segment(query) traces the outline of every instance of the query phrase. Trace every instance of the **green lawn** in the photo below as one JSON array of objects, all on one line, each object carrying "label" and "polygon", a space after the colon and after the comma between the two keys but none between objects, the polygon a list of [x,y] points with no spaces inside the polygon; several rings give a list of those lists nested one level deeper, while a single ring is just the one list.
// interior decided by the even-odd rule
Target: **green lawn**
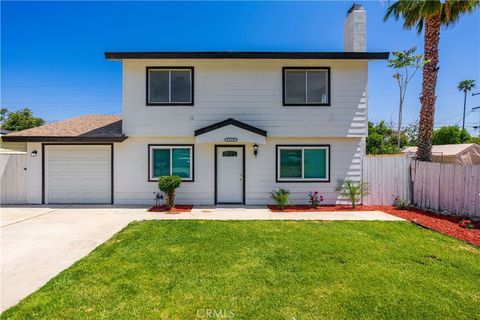
[{"label": "green lawn", "polygon": [[221,311],[223,316],[234,314],[234,319],[328,319],[335,318],[402,319],[406,318],[427,319],[457,318],[472,319],[480,317],[480,249],[449,237],[405,222],[372,222],[192,221],[147,221],[132,224],[89,255],[53,279],[45,286],[2,315],[3,319],[208,319],[206,309]]}]

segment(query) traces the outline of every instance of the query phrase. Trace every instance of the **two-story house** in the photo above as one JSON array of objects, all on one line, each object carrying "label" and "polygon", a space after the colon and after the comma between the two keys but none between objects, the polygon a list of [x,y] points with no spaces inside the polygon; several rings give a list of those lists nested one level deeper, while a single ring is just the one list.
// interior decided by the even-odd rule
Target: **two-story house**
[{"label": "two-story house", "polygon": [[345,23],[345,52],[106,52],[106,59],[120,61],[123,67],[123,116],[84,116],[4,136],[4,141],[26,141],[28,153],[27,174],[28,180],[27,203],[97,203],[138,204],[151,203],[160,175],[177,175],[184,181],[177,192],[177,202],[188,204],[239,204],[254,205],[270,203],[270,191],[280,188],[289,189],[293,203],[307,203],[309,190],[321,192],[327,203],[335,203],[338,199],[335,188],[339,180],[349,179],[360,181],[362,177],[362,158],[365,153],[365,139],[367,134],[368,78],[368,61],[388,59],[387,52],[366,52],[366,14],[362,6],[355,5],[348,11]]}]

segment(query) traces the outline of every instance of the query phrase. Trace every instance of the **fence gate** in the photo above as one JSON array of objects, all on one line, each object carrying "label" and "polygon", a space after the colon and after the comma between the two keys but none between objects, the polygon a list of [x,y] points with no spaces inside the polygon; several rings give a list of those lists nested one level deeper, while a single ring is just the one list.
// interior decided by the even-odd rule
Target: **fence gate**
[{"label": "fence gate", "polygon": [[391,156],[365,156],[363,162],[363,181],[367,182],[369,186],[369,194],[363,200],[364,205],[392,205],[396,196],[411,201],[411,191],[410,170],[411,158],[401,155],[393,155]]},{"label": "fence gate", "polygon": [[26,204],[26,154],[0,154],[0,174],[1,172],[0,191],[1,195],[0,200],[0,204]]}]

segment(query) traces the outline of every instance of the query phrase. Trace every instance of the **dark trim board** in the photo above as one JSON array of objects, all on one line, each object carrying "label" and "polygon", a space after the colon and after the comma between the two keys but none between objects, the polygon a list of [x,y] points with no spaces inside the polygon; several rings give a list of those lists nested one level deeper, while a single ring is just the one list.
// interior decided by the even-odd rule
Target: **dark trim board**
[{"label": "dark trim board", "polygon": [[387,60],[389,56],[389,52],[273,52],[219,51],[193,51],[167,52],[104,52],[105,59],[117,60],[126,59],[328,59],[351,60]]},{"label": "dark trim board", "polygon": [[[275,147],[275,182],[278,183],[331,183],[331,144],[276,144]],[[278,155],[280,147],[326,147],[328,150],[328,180],[294,180],[290,181],[284,180],[279,180],[278,167]]]},{"label": "dark trim board", "polygon": [[[219,204],[227,205],[238,204],[245,205],[246,203],[246,164],[245,145],[230,145],[222,144],[220,145],[215,145],[214,150],[214,203],[215,205]],[[223,148],[221,147],[232,148],[241,148],[243,152],[243,157],[242,161],[243,169],[243,193],[242,202],[238,203],[229,203],[221,202],[219,203],[217,200],[217,160],[218,148]]]},{"label": "dark trim board", "polygon": [[196,180],[194,179],[195,173],[195,145],[193,144],[148,144],[147,147],[147,155],[148,167],[147,171],[148,171],[147,181],[150,182],[158,182],[158,180],[159,179],[155,180],[150,179],[151,168],[150,157],[150,148],[153,147],[176,147],[174,146],[183,147],[191,147],[192,149],[191,162],[192,160],[192,175],[191,179],[187,180],[182,180],[182,182],[193,182]]},{"label": "dark trim board", "polygon": [[[42,149],[42,204],[45,204],[45,146],[65,146],[86,145],[105,145],[111,147],[111,200],[110,204],[114,204],[114,143],[42,143],[41,147]],[[85,202],[81,204],[86,204]]]},{"label": "dark trim board", "polygon": [[[331,106],[332,102],[331,91],[331,67],[314,67],[304,66],[302,67],[282,67],[282,105],[286,107],[305,107],[326,106]],[[296,70],[294,69],[303,70],[328,70],[328,103],[286,103],[285,80],[286,82],[285,75],[287,70]]]},{"label": "dark trim board", "polygon": [[204,134],[215,130],[229,125],[232,125],[245,130],[258,134],[258,135],[267,136],[267,131],[258,128],[247,124],[236,120],[232,118],[227,119],[199,129],[195,130],[194,135],[196,136]]},{"label": "dark trim board", "polygon": [[[146,103],[146,106],[194,106],[194,67],[190,66],[146,66],[146,95],[145,99]],[[176,69],[180,70],[182,69],[186,70],[190,70],[191,74],[191,102],[185,103],[165,103],[149,102],[149,71],[157,69],[164,69],[170,70],[171,69]]]}]

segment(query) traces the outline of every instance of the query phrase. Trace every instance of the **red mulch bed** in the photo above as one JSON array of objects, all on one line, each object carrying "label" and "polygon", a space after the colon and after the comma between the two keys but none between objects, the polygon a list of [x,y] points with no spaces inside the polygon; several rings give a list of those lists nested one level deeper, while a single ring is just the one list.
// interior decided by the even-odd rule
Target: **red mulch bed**
[{"label": "red mulch bed", "polygon": [[190,212],[193,207],[193,205],[177,205],[169,211],[168,211],[166,206],[164,205],[156,207],[154,206],[147,211],[152,212],[164,212],[175,213]]},{"label": "red mulch bed", "polygon": [[288,206],[282,211],[277,209],[275,205],[268,205],[269,209],[273,212],[291,212],[300,211],[304,212],[333,211],[380,211],[397,216],[421,226],[465,241],[475,245],[480,246],[480,224],[476,223],[474,229],[468,229],[460,227],[459,222],[463,219],[458,217],[445,216],[424,211],[417,209],[399,210],[392,206],[358,206],[354,209],[348,206],[322,206],[315,208],[305,205]]}]

